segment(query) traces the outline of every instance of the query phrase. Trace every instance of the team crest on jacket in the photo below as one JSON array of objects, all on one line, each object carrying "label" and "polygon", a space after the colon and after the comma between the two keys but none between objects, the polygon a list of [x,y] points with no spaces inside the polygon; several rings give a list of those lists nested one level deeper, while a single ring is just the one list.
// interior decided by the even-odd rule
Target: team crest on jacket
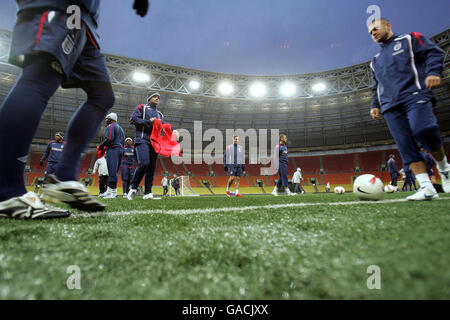
[{"label": "team crest on jacket", "polygon": [[394,47],[394,51],[397,51],[401,49],[402,47],[402,46],[401,42],[397,42],[395,46]]},{"label": "team crest on jacket", "polygon": [[74,47],[75,43],[73,39],[71,38],[70,34],[68,34],[62,44],[62,48],[64,53],[67,55],[69,55],[72,51]]}]

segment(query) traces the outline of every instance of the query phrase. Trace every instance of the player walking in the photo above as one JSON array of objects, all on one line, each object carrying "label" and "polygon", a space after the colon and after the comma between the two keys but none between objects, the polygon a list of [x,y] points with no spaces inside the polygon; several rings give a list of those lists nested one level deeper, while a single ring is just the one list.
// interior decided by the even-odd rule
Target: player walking
[{"label": "player walking", "polygon": [[226,193],[229,198],[232,195],[230,191],[231,186],[235,181],[235,197],[243,197],[239,192],[239,188],[240,178],[242,174],[245,169],[245,154],[244,150],[242,146],[238,145],[239,137],[234,135],[233,140],[233,144],[228,145],[224,153],[224,169],[228,174],[229,178],[227,184],[227,188]]},{"label": "player walking", "polygon": [[137,106],[133,112],[131,117],[130,122],[135,125],[136,130],[135,143],[135,149],[138,165],[131,183],[131,187],[128,196],[128,200],[133,200],[136,194],[138,186],[145,174],[145,194],[143,199],[161,199],[153,197],[152,189],[154,174],[157,164],[158,155],[151,144],[150,137],[152,133],[154,119],[156,118],[163,122],[164,118],[163,114],[157,109],[160,99],[160,93],[153,93],[148,96],[147,101],[148,103],[144,105],[142,104]]},{"label": "player walking", "polygon": [[129,137],[125,139],[125,144],[126,144],[123,148],[123,158],[121,175],[123,184],[123,197],[127,197],[131,180],[132,180],[135,168],[134,166],[135,156],[135,151],[133,145],[133,139]]},{"label": "player walking", "polygon": [[106,147],[106,158],[108,169],[109,176],[108,177],[108,187],[104,198],[107,199],[113,198],[117,198],[117,190],[118,172],[120,168],[122,155],[122,150],[124,143],[125,138],[123,129],[121,127],[117,122],[117,113],[111,113],[106,116],[106,120],[107,126],[105,134],[105,140],[98,147],[100,150]]},{"label": "player walking", "polygon": [[59,163],[64,147],[64,140],[63,142],[64,134],[61,132],[57,132],[55,135],[55,140],[51,141],[48,145],[39,163],[42,168],[46,159],[49,158],[48,161],[47,166],[45,170],[45,176],[47,179],[47,176],[54,173],[56,169],[56,165]]},{"label": "player walking", "polygon": [[288,140],[287,136],[285,134],[281,134],[279,138],[279,143],[275,149],[275,155],[278,156],[278,168],[279,178],[277,183],[272,193],[273,196],[278,196],[278,192],[283,186],[286,193],[290,196],[296,195],[296,193],[292,193],[289,189],[288,184],[288,150],[286,145]]},{"label": "player walking", "polygon": [[[0,139],[2,147],[9,152],[3,155],[0,164],[0,216],[28,219],[62,217],[70,215],[69,211],[44,205],[36,194],[26,191],[24,179],[24,171],[29,148],[48,102],[60,85],[66,88],[73,87],[82,88],[87,94],[87,101],[79,108],[70,121],[66,133],[67,138],[60,163],[58,164],[54,175],[49,175],[44,194],[47,199],[57,199],[67,203],[72,207],[88,211],[104,210],[105,206],[90,196],[85,187],[77,178],[82,154],[97,132],[105,116],[114,103],[114,96],[110,80],[103,56],[100,51],[97,30],[100,0],[16,0],[18,9],[16,23],[13,30],[9,61],[22,68],[22,73],[0,108]],[[145,16],[148,9],[148,0],[134,2],[134,8],[140,16]],[[69,16],[66,11],[70,5],[76,5],[79,10],[79,16]],[[79,22],[75,27],[69,27],[75,18]]]},{"label": "player walking", "polygon": [[395,155],[391,154],[387,163],[388,170],[391,178],[391,182],[390,184],[395,187],[397,187],[398,177],[399,176],[398,167],[395,160]]}]

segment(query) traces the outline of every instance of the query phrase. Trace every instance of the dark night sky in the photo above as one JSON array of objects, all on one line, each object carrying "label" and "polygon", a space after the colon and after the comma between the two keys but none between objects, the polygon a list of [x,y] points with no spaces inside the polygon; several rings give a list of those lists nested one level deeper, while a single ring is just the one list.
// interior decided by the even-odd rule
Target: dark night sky
[{"label": "dark night sky", "polygon": [[[103,0],[99,31],[102,41],[102,50],[107,53],[215,72],[261,75],[277,75],[316,72],[367,62],[378,50],[378,46],[372,42],[366,30],[366,21],[369,16],[366,12],[368,5],[380,5],[382,15],[392,21],[395,33],[403,33],[417,31],[432,36],[450,27],[450,0],[350,0],[152,0],[149,14],[144,18],[137,16],[132,9],[133,0]],[[13,0],[0,0],[0,28],[11,30],[14,25],[16,6]]]}]

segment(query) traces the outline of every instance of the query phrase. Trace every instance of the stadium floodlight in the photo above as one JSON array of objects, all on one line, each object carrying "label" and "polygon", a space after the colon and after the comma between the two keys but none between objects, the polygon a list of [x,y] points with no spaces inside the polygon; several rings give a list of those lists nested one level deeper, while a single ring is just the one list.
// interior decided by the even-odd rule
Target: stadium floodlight
[{"label": "stadium floodlight", "polygon": [[145,83],[150,81],[150,76],[148,73],[141,71],[134,71],[132,75],[132,79],[137,83]]},{"label": "stadium floodlight", "polygon": [[189,83],[189,88],[194,91],[198,90],[199,89],[201,85],[200,81],[196,80],[191,80]]},{"label": "stadium floodlight", "polygon": [[220,83],[218,87],[218,90],[221,95],[230,95],[234,90],[234,88],[230,81],[224,81]]},{"label": "stadium floodlight", "polygon": [[312,86],[312,89],[313,91],[318,93],[323,92],[326,90],[326,84],[323,82],[319,82],[321,83],[317,83]]},{"label": "stadium floodlight", "polygon": [[289,97],[294,95],[296,93],[297,89],[294,83],[290,82],[286,82],[281,85],[280,90],[281,95],[285,97]]},{"label": "stadium floodlight", "polygon": [[266,94],[267,90],[265,84],[264,84],[260,82],[255,82],[257,83],[252,84],[250,88],[250,93],[253,97],[258,98],[264,97]]}]

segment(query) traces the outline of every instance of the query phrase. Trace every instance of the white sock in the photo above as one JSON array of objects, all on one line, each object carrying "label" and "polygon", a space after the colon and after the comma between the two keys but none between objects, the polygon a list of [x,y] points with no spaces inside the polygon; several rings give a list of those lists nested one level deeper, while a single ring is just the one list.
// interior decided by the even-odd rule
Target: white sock
[{"label": "white sock", "polygon": [[445,155],[441,161],[436,161],[438,170],[442,172],[447,171],[450,169],[450,164],[448,164],[447,158]]},{"label": "white sock", "polygon": [[418,174],[415,176],[421,187],[425,187],[434,188],[429,177],[427,173],[421,173],[423,174]]},{"label": "white sock", "polygon": [[237,188],[235,192],[237,194],[239,194],[239,190]]},{"label": "white sock", "polygon": [[273,190],[273,193],[277,192],[277,186],[275,186]]},{"label": "white sock", "polygon": [[225,191],[229,192],[230,190],[228,186],[227,185],[227,190]]}]

